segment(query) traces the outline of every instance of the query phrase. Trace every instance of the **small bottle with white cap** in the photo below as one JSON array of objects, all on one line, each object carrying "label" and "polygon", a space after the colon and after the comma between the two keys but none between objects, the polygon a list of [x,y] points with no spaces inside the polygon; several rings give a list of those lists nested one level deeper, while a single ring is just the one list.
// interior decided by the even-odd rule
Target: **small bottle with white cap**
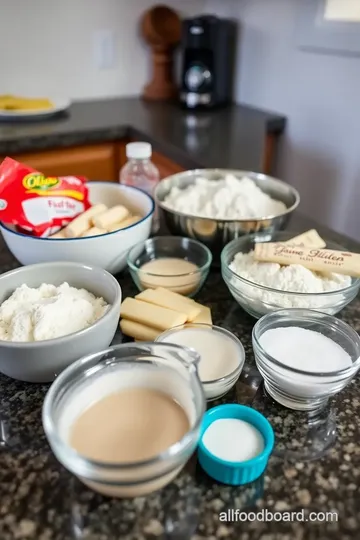
[{"label": "small bottle with white cap", "polygon": [[[123,184],[139,188],[146,192],[152,196],[155,188],[159,180],[159,171],[155,165],[151,162],[152,150],[151,144],[146,142],[133,142],[126,145],[126,156],[128,160],[126,164],[121,168],[119,182]],[[156,210],[153,220],[153,232],[157,231],[159,227],[159,220],[158,213]]]}]

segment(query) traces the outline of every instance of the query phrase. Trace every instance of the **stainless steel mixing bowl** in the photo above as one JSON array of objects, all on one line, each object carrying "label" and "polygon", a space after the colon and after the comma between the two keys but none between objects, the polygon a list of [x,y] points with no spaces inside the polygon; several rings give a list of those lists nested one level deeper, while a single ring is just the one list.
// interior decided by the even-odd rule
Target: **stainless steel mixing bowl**
[{"label": "stainless steel mixing bowl", "polygon": [[[166,224],[171,233],[196,239],[204,243],[212,252],[215,259],[219,259],[222,248],[230,241],[240,236],[258,232],[264,234],[268,233],[270,239],[275,232],[284,229],[292,213],[300,203],[299,193],[293,187],[282,181],[264,174],[247,171],[224,169],[196,169],[176,174],[168,177],[159,182],[155,190],[155,199],[164,216]],[[251,178],[262,190],[273,198],[284,202],[287,208],[285,212],[276,216],[261,217],[257,219],[228,220],[204,218],[175,211],[169,208],[164,204],[164,200],[172,187],[176,186],[181,189],[187,187],[200,177],[212,180],[219,180],[229,173],[240,179],[245,176]]]}]

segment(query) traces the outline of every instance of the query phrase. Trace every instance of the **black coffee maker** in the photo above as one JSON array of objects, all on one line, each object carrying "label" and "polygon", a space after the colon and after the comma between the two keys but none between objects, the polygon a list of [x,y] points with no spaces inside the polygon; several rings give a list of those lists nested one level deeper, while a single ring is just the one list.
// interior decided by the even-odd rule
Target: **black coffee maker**
[{"label": "black coffee maker", "polygon": [[182,65],[180,95],[181,104],[185,107],[191,109],[208,109],[229,104],[232,99],[233,80],[236,39],[236,24],[232,20],[220,18],[210,15],[183,20],[181,45],[182,55]]}]

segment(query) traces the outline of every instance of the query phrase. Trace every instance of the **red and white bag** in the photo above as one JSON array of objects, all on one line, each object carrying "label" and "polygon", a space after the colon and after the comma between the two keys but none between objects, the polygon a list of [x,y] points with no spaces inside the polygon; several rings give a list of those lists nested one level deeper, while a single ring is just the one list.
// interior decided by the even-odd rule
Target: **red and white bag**
[{"label": "red and white bag", "polygon": [[0,221],[15,225],[23,232],[39,237],[46,237],[52,235],[70,222],[78,215],[90,208],[86,178],[74,176],[58,177],[47,177],[41,173],[8,157],[0,164]]}]

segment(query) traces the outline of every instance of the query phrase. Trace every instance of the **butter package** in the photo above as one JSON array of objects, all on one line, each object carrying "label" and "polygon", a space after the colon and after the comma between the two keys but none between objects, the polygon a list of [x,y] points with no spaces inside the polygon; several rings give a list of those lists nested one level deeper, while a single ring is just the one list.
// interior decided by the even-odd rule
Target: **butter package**
[{"label": "butter package", "polygon": [[310,270],[320,272],[332,272],[360,278],[360,254],[343,251],[324,249],[307,248],[299,246],[276,243],[256,243],[254,251],[254,256],[257,261],[262,262],[272,262],[284,265],[299,264]]},{"label": "butter package", "polygon": [[48,177],[26,165],[7,157],[0,165],[0,221],[17,226],[22,232],[39,237],[46,237],[50,236],[72,221],[75,217],[87,210],[90,206],[85,177],[70,176],[64,177]]},{"label": "butter package", "polygon": [[315,229],[311,229],[283,243],[290,244],[305,247],[309,247],[317,248],[321,249],[326,247],[326,242],[323,240]]}]

